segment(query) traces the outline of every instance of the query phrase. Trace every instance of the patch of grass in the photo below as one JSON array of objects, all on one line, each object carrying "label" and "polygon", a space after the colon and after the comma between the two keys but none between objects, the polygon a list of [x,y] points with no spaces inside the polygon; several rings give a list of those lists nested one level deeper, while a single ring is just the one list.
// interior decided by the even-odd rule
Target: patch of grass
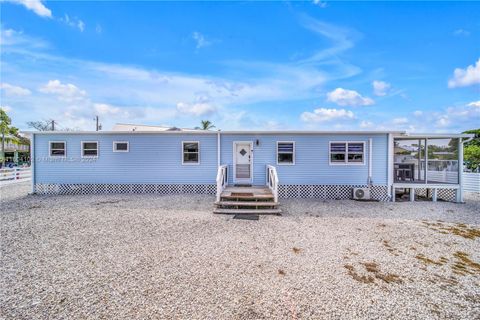
[{"label": "patch of grass", "polygon": [[374,276],[378,279],[382,280],[387,283],[403,283],[403,280],[398,275],[389,273],[387,274],[378,273]]},{"label": "patch of grass", "polygon": [[368,272],[372,272],[374,273],[379,272],[378,265],[374,262],[369,262],[365,263],[361,263],[365,266],[365,268]]},{"label": "patch of grass", "polygon": [[387,283],[403,283],[403,281],[400,276],[390,273],[382,273],[379,268],[378,264],[374,262],[365,262],[367,263],[362,263],[364,266],[367,272],[373,273],[375,278],[383,281]]},{"label": "patch of grass", "polygon": [[[429,258],[422,254],[418,254],[414,257],[417,259],[421,261],[425,264],[439,265],[440,266],[444,264],[449,260],[445,261],[441,258],[439,261],[435,261],[435,260]],[[446,259],[445,257],[444,259]]]},{"label": "patch of grass", "polygon": [[293,247],[292,250],[295,254],[299,254],[300,253],[302,249],[295,247]]},{"label": "patch of grass", "polygon": [[464,238],[473,240],[480,237],[480,229],[474,228],[467,225],[463,223],[458,223],[455,225],[446,225],[440,222],[435,223],[431,223],[423,221],[421,222],[431,229],[436,231],[442,234],[451,234],[459,236]]},{"label": "patch of grass", "polygon": [[348,274],[355,280],[362,283],[369,284],[374,283],[374,278],[371,276],[361,275],[356,272],[354,267],[351,265],[347,264],[343,266],[348,270]]},{"label": "patch of grass", "polygon": [[457,261],[452,265],[452,269],[457,272],[462,273],[461,272],[469,274],[480,273],[480,264],[470,259],[469,254],[461,251],[457,251],[453,254]]}]

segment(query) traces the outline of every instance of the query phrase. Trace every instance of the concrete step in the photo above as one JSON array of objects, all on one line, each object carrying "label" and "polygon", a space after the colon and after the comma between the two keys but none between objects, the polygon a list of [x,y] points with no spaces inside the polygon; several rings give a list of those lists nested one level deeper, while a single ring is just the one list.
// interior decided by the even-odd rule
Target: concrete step
[{"label": "concrete step", "polygon": [[267,214],[280,215],[282,211],[280,210],[282,209],[231,209],[218,208],[214,209],[213,213],[218,214]]}]

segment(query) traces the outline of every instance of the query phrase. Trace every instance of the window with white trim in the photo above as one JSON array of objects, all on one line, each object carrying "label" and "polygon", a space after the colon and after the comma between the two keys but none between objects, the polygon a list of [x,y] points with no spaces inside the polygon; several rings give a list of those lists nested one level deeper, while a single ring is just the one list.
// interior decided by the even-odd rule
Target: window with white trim
[{"label": "window with white trim", "polygon": [[129,142],[127,141],[114,141],[113,144],[113,152],[129,152]]},{"label": "window with white trim", "polygon": [[82,157],[98,157],[98,142],[96,141],[83,141],[82,144]]},{"label": "window with white trim", "polygon": [[66,142],[62,141],[50,141],[49,144],[49,153],[51,157],[65,157],[66,155]]},{"label": "window with white trim", "polygon": [[199,162],[199,142],[193,141],[184,141],[186,142],[182,142],[182,148],[183,152],[182,163],[185,164],[198,164]]},{"label": "window with white trim", "polygon": [[281,165],[282,164],[294,164],[295,162],[295,143],[293,142],[288,142],[278,141],[277,144],[277,164]]},{"label": "window with white trim", "polygon": [[364,164],[365,142],[330,142],[330,164]]}]

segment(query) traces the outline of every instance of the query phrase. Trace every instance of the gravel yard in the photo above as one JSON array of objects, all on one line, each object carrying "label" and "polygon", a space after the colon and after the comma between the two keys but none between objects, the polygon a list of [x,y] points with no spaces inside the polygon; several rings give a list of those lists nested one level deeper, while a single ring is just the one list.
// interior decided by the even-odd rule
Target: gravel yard
[{"label": "gravel yard", "polygon": [[436,202],[394,203],[306,200],[281,200],[283,216],[262,216],[259,221],[235,220],[230,216],[212,214],[214,196],[102,195],[68,196],[28,196],[29,184],[19,184],[1,188],[1,259],[0,318],[10,319],[85,318],[126,319],[166,318],[199,319],[262,319],[266,318],[293,319],[321,318],[330,319],[480,319],[480,197],[469,195],[466,204]]}]

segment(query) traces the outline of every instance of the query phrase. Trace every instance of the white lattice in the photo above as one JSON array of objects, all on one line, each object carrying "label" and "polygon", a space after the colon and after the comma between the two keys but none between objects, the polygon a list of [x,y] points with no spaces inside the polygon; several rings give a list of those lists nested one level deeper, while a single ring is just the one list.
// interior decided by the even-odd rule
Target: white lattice
[{"label": "white lattice", "polygon": [[[456,194],[457,190],[452,188],[451,189],[447,188],[438,188],[437,191],[437,199],[440,200],[451,202],[455,202],[456,200]],[[415,188],[415,199],[422,198],[429,200],[432,200],[433,196],[433,190],[430,188]]]},{"label": "white lattice", "polygon": [[35,192],[38,194],[141,194],[145,193],[154,194],[216,194],[216,185],[202,184],[203,185],[183,184],[173,184],[169,185],[165,184],[35,184]]},{"label": "white lattice", "polygon": [[457,190],[455,189],[447,189],[441,188],[443,189],[438,189],[437,194],[437,198],[445,201],[449,201],[453,202],[456,201],[456,196]]},{"label": "white lattice", "polygon": [[[352,199],[354,188],[363,188],[368,187],[365,185],[279,185],[279,198],[308,198],[331,199]],[[375,186],[370,186],[371,195],[372,199],[382,201],[388,201],[388,190],[387,186],[373,185]]]}]

